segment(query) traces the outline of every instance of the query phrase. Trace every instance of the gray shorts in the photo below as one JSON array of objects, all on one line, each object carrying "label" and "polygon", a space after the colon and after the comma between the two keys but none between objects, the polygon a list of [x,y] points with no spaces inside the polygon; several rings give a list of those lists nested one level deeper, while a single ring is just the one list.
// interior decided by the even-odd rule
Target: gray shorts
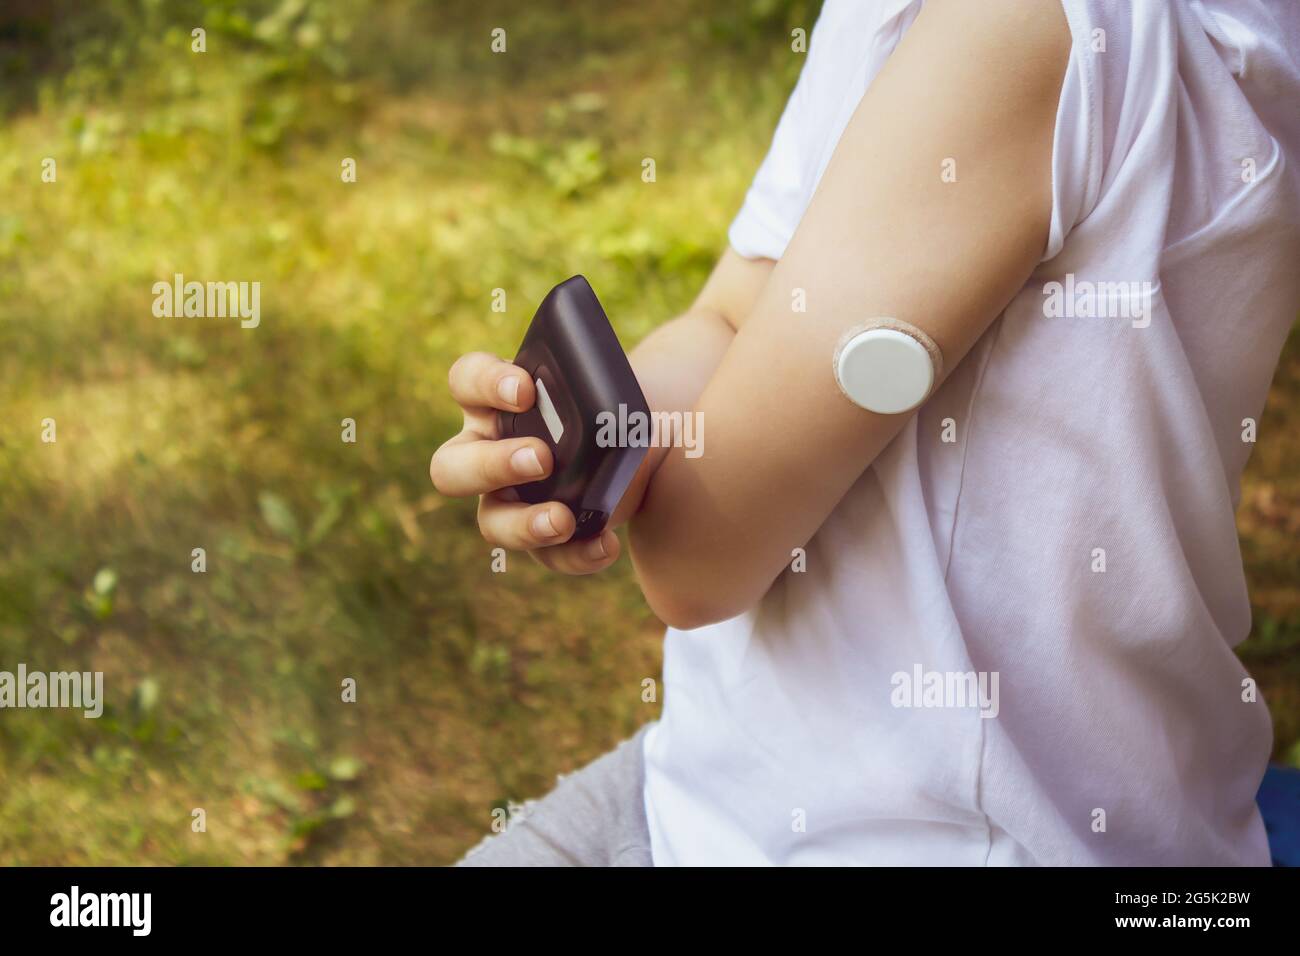
[{"label": "gray shorts", "polygon": [[540,799],[527,801],[503,832],[486,838],[467,853],[457,866],[653,866],[644,806],[643,737],[653,724],[646,724],[635,736],[576,772],[559,778],[555,789]]}]

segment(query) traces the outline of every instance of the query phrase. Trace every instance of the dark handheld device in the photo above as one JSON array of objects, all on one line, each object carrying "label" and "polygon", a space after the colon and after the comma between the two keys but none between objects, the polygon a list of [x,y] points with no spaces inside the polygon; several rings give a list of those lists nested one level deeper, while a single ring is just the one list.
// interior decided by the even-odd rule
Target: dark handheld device
[{"label": "dark handheld device", "polygon": [[[579,274],[556,286],[545,298],[533,318],[514,361],[532,377],[538,395],[533,407],[522,413],[499,412],[502,438],[530,436],[546,441],[554,456],[553,472],[544,479],[516,487],[521,500],[534,504],[556,499],[569,507],[577,519],[573,540],[597,537],[603,530],[648,451],[650,416],[648,406],[629,362],[590,284]],[[642,423],[640,428],[628,427],[628,423]]]}]

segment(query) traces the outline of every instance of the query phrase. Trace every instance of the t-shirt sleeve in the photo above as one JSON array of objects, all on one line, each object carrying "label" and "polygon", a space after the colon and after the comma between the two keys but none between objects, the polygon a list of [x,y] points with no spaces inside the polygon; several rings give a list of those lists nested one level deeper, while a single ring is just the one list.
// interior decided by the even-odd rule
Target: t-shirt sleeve
[{"label": "t-shirt sleeve", "polygon": [[[1048,243],[1042,260],[1049,260],[1059,254],[1070,231],[1085,218],[1097,201],[1102,175],[1101,129],[1102,111],[1105,104],[1099,57],[1108,54],[1116,19],[1092,0],[1061,0],[1072,38],[1069,61],[1061,92],[1055,124],[1052,159],[1052,206]],[[1111,1],[1111,7],[1126,7],[1128,3]]]},{"label": "t-shirt sleeve", "polygon": [[[1099,205],[1106,181],[1106,163],[1123,162],[1128,148],[1145,157],[1171,145],[1152,140],[1151,114],[1176,105],[1176,93],[1168,88],[1177,64],[1172,12],[1165,3],[1136,0],[1060,0],[1073,39],[1055,122],[1052,162],[1052,207],[1045,261],[1061,253],[1067,236]],[[836,0],[827,0],[810,40],[808,59],[778,123],[771,145],[727,234],[732,248],[746,258],[780,259],[798,226],[832,151],[859,98],[923,5],[917,0]]]},{"label": "t-shirt sleeve", "polygon": [[1141,0],[1060,0],[1073,38],[1056,120],[1052,162],[1053,207],[1045,261],[1060,254],[1070,233],[1101,206],[1138,209],[1151,196],[1151,171],[1167,167],[1170,163],[1179,106],[1179,13],[1174,4]]},{"label": "t-shirt sleeve", "polygon": [[809,40],[805,65],[780,119],[768,151],[728,232],[731,248],[746,258],[780,259],[799,224],[842,131],[866,87],[920,9],[921,0],[826,0]]},{"label": "t-shirt sleeve", "polygon": [[729,228],[728,239],[732,248],[743,257],[777,259],[781,257],[806,207],[809,194],[805,180],[814,143],[821,144],[812,126],[818,111],[809,107],[810,88],[816,85],[815,76],[823,67],[823,59],[819,57],[824,16],[814,28],[805,65],[777,125],[771,145],[746,194],[742,207]]}]

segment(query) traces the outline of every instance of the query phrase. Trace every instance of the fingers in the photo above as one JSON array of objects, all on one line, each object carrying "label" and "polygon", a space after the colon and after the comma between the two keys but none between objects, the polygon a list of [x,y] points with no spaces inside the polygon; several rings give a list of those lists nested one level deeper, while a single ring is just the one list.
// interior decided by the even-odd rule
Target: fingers
[{"label": "fingers", "polygon": [[590,574],[602,570],[615,562],[619,555],[619,539],[613,531],[607,530],[597,538],[580,541],[568,541],[577,526],[570,508],[558,502],[530,505],[505,500],[500,494],[484,495],[480,502],[478,521],[481,534],[489,544],[513,550],[527,550],[542,564],[557,572],[574,575]]},{"label": "fingers", "polygon": [[618,537],[613,531],[607,529],[598,537],[586,540],[570,542],[551,547],[546,547],[531,551],[532,556],[545,566],[556,572],[574,575],[584,575],[603,570],[613,564],[619,556],[620,544]]},{"label": "fingers", "polygon": [[536,398],[535,387],[528,372],[489,353],[477,352],[461,356],[450,369],[448,379],[452,396],[465,412],[466,429],[439,448],[430,462],[430,476],[439,493],[452,497],[480,495],[479,523],[482,536],[491,544],[514,550],[528,550],[541,564],[561,573],[580,575],[602,570],[617,561],[620,547],[616,533],[607,530],[594,540],[568,541],[577,526],[571,510],[557,501],[532,506],[518,501],[512,487],[549,476],[554,466],[553,455],[544,441],[534,438],[496,440],[496,411],[524,411],[532,406]]},{"label": "fingers", "polygon": [[576,522],[569,508],[557,501],[534,505],[508,501],[502,495],[484,495],[480,502],[478,516],[479,529],[484,539],[490,544],[513,550],[531,550],[560,544],[568,540],[576,528]]},{"label": "fingers", "polygon": [[535,388],[529,375],[521,368],[485,352],[476,352],[463,355],[452,365],[448,377],[451,394],[455,401],[465,409],[485,408],[519,412],[531,407],[535,398]]},{"label": "fingers", "polygon": [[447,442],[436,451],[430,463],[430,476],[439,493],[452,497],[486,494],[506,487],[535,481],[549,475],[553,466],[553,456],[545,442],[535,438],[481,440],[464,432]]}]

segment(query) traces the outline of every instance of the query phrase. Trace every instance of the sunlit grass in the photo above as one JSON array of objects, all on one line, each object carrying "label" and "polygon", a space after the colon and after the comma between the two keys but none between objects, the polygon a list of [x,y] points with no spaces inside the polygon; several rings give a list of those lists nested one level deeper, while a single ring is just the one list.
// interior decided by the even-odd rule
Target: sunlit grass
[{"label": "sunlit grass", "polygon": [[[522,4],[512,37],[522,55],[494,61],[484,51],[485,12],[460,3],[440,17],[419,4],[379,3],[338,49],[354,51],[351,69],[294,65],[295,29],[277,27],[261,45],[215,29],[202,58],[187,52],[188,30],[159,20],[114,72],[82,65],[0,126],[0,665],[104,670],[108,707],[99,722],[57,712],[4,712],[0,727],[0,863],[420,863],[452,861],[488,828],[492,808],[543,791],[554,778],[604,751],[658,711],[642,700],[642,680],[659,675],[659,628],[644,607],[625,563],[599,579],[564,580],[514,556],[507,576],[493,575],[469,503],[441,501],[426,480],[428,456],[458,425],[444,389],[449,362],[472,347],[510,354],[542,294],[573,272],[589,276],[627,345],[689,303],[717,253],[799,66],[785,45],[784,17],[807,17],[799,3],[737,3],[704,18],[684,4]],[[1243,500],[1242,526],[1260,633],[1253,650],[1279,730],[1279,748],[1300,736],[1296,516],[1300,511],[1295,411],[1300,405],[1300,370],[1294,346],[1279,376]],[[154,318],[151,285],[173,276],[262,282],[261,327],[242,331],[235,320]],[[58,183],[39,182],[43,157],[58,158]],[[339,181],[343,158],[357,159],[358,182]],[[357,703],[340,702],[342,678],[357,680]],[[343,417],[357,421],[357,444],[339,440]],[[507,289],[508,312],[491,312],[492,289]],[[57,443],[40,442],[42,419],[57,421]],[[207,811],[207,833],[191,832],[192,809]],[[207,573],[191,572],[193,548],[206,549]],[[644,157],[656,158],[657,182],[641,182]],[[97,593],[96,574],[108,567],[117,581]]]},{"label": "sunlit grass", "polygon": [[[160,28],[121,57],[136,72],[112,82],[91,66],[46,84],[35,109],[17,111],[0,130],[0,463],[0,659],[49,668],[104,670],[108,707],[99,722],[53,712],[7,712],[0,726],[0,862],[128,863],[447,862],[486,832],[493,808],[533,794],[630,733],[658,709],[642,701],[642,681],[659,673],[659,633],[624,566],[598,580],[560,580],[516,555],[506,576],[493,575],[469,503],[444,503],[427,484],[428,455],[457,425],[444,388],[449,362],[470,347],[510,353],[542,294],[573,272],[588,274],[629,345],[688,302],[711,264],[798,67],[741,4],[714,24],[745,36],[673,29],[685,6],[602,8],[596,33],[575,32],[563,8],[521,12],[513,42],[546,45],[553,57],[494,61],[476,52],[482,15],[463,10],[431,32],[416,7],[382,3],[400,82],[354,69],[343,79],[310,64],[282,80],[263,77],[293,39],[258,46],[214,29],[204,56],[189,53],[185,33]],[[154,317],[151,286],[179,271],[188,279],[261,282],[261,326],[243,331],[234,320]],[[39,182],[43,157],[57,158],[57,183]],[[342,418],[357,420],[357,444],[340,441]],[[357,680],[357,703],[340,702],[342,678]],[[508,312],[491,312],[492,289],[507,289]],[[657,182],[641,182],[643,157],[657,159]],[[340,181],[343,158],[357,160],[357,183]],[[43,419],[56,420],[57,443],[39,442]],[[190,831],[194,808],[206,810],[207,833]],[[191,572],[193,548],[205,548],[207,572]]]}]

